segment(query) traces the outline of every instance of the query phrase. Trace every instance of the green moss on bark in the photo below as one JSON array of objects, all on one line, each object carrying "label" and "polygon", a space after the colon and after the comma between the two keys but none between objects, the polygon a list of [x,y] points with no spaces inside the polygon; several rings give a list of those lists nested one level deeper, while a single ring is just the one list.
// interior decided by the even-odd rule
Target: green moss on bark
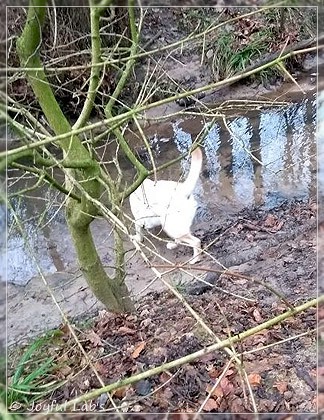
[{"label": "green moss on bark", "polygon": [[[125,282],[120,282],[120,268],[116,269],[116,280],[109,277],[105,271],[95,247],[89,225],[99,212],[89,197],[97,200],[100,196],[100,184],[98,180],[100,173],[100,167],[97,161],[91,157],[88,151],[83,145],[78,137],[72,133],[70,137],[57,141],[64,152],[64,158],[66,166],[75,167],[74,162],[82,162],[82,169],[70,169],[66,170],[68,176],[66,184],[73,192],[76,188],[70,178],[75,179],[85,192],[77,191],[81,198],[81,203],[72,198],[68,199],[66,209],[66,217],[76,250],[79,263],[82,271],[91,289],[97,298],[105,305],[108,310],[119,312],[131,311],[133,307]],[[44,70],[34,70],[34,68],[43,68],[39,55],[39,49],[41,45],[42,26],[44,21],[46,9],[46,0],[30,0],[26,24],[20,37],[17,41],[17,50],[22,67],[26,68],[27,78],[40,105],[51,127],[57,135],[71,132],[72,128],[62,111],[55,97],[49,84]],[[120,263],[120,255],[115,260]]]}]

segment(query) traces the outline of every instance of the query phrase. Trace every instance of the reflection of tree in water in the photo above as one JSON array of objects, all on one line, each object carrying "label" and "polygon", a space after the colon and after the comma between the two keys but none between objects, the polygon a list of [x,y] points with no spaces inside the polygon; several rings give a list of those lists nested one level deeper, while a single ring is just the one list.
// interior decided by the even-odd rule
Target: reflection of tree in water
[{"label": "reflection of tree in water", "polygon": [[261,113],[259,126],[260,140],[260,152],[262,164],[261,173],[262,178],[263,192],[266,204],[268,204],[267,201],[268,194],[278,191],[283,182],[286,175],[283,171],[284,167],[284,157],[287,138],[287,126],[285,118],[281,112],[275,111],[267,111]]},{"label": "reflection of tree in water", "polygon": [[312,181],[311,176],[312,156],[314,148],[314,140],[312,129],[314,121],[312,112],[308,114],[309,109],[313,111],[313,107],[308,107],[309,102],[307,99],[299,104],[294,104],[281,111],[281,113],[272,111],[262,112],[260,120],[260,141],[262,161],[262,176],[265,200],[270,196],[274,197],[273,193],[278,193],[278,198],[281,194],[283,199],[287,192],[289,197],[292,193],[296,198],[305,199],[309,195]]},{"label": "reflection of tree in water", "polygon": [[219,157],[219,149],[221,145],[220,133],[220,129],[219,125],[215,124],[210,128],[210,124],[208,123],[204,125],[208,132],[204,140],[204,145],[206,160],[206,164],[208,172],[208,178],[212,181],[217,185],[219,182],[219,172],[221,168],[221,165]]},{"label": "reflection of tree in water", "polygon": [[[44,197],[45,209],[41,210],[31,198],[27,199],[19,196],[10,198],[10,203],[12,211],[8,210],[7,217],[8,231],[7,235],[6,248],[0,254],[0,276],[9,282],[24,285],[33,277],[39,273],[33,255],[35,256],[40,267],[47,273],[54,273],[56,269],[51,259],[44,233],[40,226],[42,220],[45,224],[53,214],[53,200],[49,196],[51,191],[44,191]],[[17,219],[22,229],[23,233],[17,224]]]},{"label": "reflection of tree in water", "polygon": [[[267,206],[274,206],[289,198],[305,199],[309,195],[312,182],[312,154],[314,154],[314,129],[315,121],[314,116],[316,111],[315,102],[306,99],[300,103],[296,103],[281,109],[262,110],[257,121],[244,116],[237,117],[228,123],[230,140],[228,144],[222,141],[224,135],[219,124],[205,123],[204,127],[207,132],[204,139],[205,160],[204,165],[208,178],[215,187],[224,182],[221,173],[225,171],[224,149],[230,147],[231,163],[231,185],[233,201],[247,206],[260,203],[259,195],[261,190],[261,201]],[[192,143],[192,136],[183,130],[179,121],[172,125],[174,132],[174,141],[180,153],[187,153]],[[183,160],[181,164],[185,174],[189,168],[189,160]],[[258,134],[253,133],[253,127],[257,128]],[[261,167],[257,160],[262,162]]]},{"label": "reflection of tree in water", "polygon": [[255,186],[253,165],[251,153],[251,141],[253,133],[253,128],[248,118],[244,117],[240,117],[232,121],[229,125],[231,131],[232,157],[233,188],[235,193],[235,197],[246,205],[248,206],[253,204],[254,198],[254,190]]},{"label": "reflection of tree in water", "polygon": [[[178,121],[172,124],[172,125],[174,133],[174,141],[176,146],[180,153],[180,154],[184,154],[188,152],[192,143],[192,135],[186,132],[179,126],[180,122],[181,121]],[[181,164],[183,170],[185,174],[185,176],[188,172],[190,167],[190,163],[188,159],[182,159]]]},{"label": "reflection of tree in water", "polygon": [[318,129],[317,133],[318,139],[317,138],[318,149],[318,162],[319,170],[318,179],[319,193],[324,196],[324,162],[323,164],[324,156],[324,91],[321,91],[318,97]]}]

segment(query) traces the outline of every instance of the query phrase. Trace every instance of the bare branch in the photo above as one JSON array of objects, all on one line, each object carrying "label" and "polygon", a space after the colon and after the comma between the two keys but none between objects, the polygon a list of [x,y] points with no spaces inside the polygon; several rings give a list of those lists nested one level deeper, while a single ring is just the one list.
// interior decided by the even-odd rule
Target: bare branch
[{"label": "bare branch", "polygon": [[76,122],[73,126],[73,129],[77,129],[84,126],[88,119],[93,108],[95,99],[99,85],[100,77],[101,66],[97,66],[100,60],[101,50],[101,41],[99,31],[99,25],[100,13],[98,8],[94,6],[92,0],[90,4],[91,38],[92,46],[91,52],[92,62],[90,80],[87,96],[83,106],[83,108]]}]

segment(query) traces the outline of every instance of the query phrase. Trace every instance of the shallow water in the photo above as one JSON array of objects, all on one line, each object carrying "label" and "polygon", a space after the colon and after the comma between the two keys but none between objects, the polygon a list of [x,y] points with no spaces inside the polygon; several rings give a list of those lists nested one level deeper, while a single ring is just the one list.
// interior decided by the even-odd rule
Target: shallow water
[{"label": "shallow water", "polygon": [[[187,151],[201,130],[209,130],[203,140],[204,162],[203,170],[196,191],[199,202],[196,227],[203,221],[218,223],[245,207],[262,206],[271,209],[286,200],[307,200],[316,194],[316,103],[313,95],[286,106],[270,108],[259,111],[241,111],[234,117],[228,117],[226,129],[221,119],[213,123],[198,118],[188,117],[148,128],[147,133],[157,166]],[[42,189],[28,193],[29,198],[23,200],[15,199],[11,203],[15,210],[8,213],[8,224],[7,259],[3,252],[0,256],[0,274],[3,279],[16,284],[24,285],[41,270],[46,274],[71,269],[75,264],[75,254],[64,219],[62,208],[62,198],[54,191]],[[102,229],[102,225],[94,221],[92,228],[96,242],[105,251],[102,256],[105,263],[110,264],[110,254],[109,230]],[[158,174],[158,178],[178,180],[189,170],[189,161],[185,159]],[[28,180],[20,181],[18,171],[10,171],[12,190],[28,185]],[[145,162],[149,165],[150,157],[130,133],[129,138]],[[126,162],[120,162],[125,179],[131,180],[135,172]],[[15,215],[23,221],[23,235],[15,221]],[[106,145],[98,148],[107,161]],[[36,266],[31,253],[37,258],[39,267]],[[323,180],[323,171],[320,167],[320,179]]]}]

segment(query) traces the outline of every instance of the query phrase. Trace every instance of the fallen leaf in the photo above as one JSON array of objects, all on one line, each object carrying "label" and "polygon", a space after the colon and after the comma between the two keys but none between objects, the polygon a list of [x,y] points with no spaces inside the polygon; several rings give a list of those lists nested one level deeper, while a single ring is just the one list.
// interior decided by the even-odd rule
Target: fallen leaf
[{"label": "fallen leaf", "polygon": [[281,356],[272,356],[274,357],[270,357],[263,359],[251,362],[246,361],[245,363],[245,367],[247,371],[256,371],[260,374],[274,369],[274,365],[281,363],[282,359]]},{"label": "fallen leaf", "polygon": [[125,397],[127,388],[126,387],[123,387],[119,388],[112,392],[111,396],[113,396],[119,399],[123,399]]},{"label": "fallen leaf", "polygon": [[87,333],[87,339],[95,346],[102,346],[102,342],[100,336],[92,330]]},{"label": "fallen leaf", "polygon": [[256,307],[253,311],[253,316],[256,322],[261,322],[263,318],[262,317],[258,309]]},{"label": "fallen leaf", "polygon": [[138,345],[137,345],[131,356],[135,359],[138,357],[139,357],[140,353],[142,352],[146,345],[146,343],[147,342],[143,341]]},{"label": "fallen leaf", "polygon": [[99,360],[95,362],[94,361],[94,366],[97,371],[100,375],[104,375],[107,374],[107,367]]},{"label": "fallen leaf", "polygon": [[229,395],[234,389],[234,385],[226,378],[228,377],[223,377],[220,382],[220,385],[225,396]]},{"label": "fallen leaf", "polygon": [[268,215],[264,223],[264,226],[267,227],[273,227],[277,224],[277,220],[276,217],[271,214],[268,214]]},{"label": "fallen leaf", "polygon": [[248,379],[251,386],[256,386],[260,385],[261,381],[261,376],[259,374],[255,373],[252,373],[248,375]]},{"label": "fallen leaf", "polygon": [[215,379],[219,377],[220,373],[219,369],[218,369],[213,366],[207,369],[208,371],[208,375],[209,375],[211,379]]},{"label": "fallen leaf", "polygon": [[117,332],[118,334],[125,335],[129,334],[132,335],[136,333],[136,331],[130,328],[123,326],[121,327],[117,330]]},{"label": "fallen leaf", "polygon": [[236,396],[229,402],[229,404],[231,413],[241,413],[245,411],[244,402],[244,400]]},{"label": "fallen leaf", "polygon": [[203,411],[209,412],[213,410],[216,410],[219,406],[217,402],[212,398],[209,398],[206,403],[205,403],[203,407]]},{"label": "fallen leaf", "polygon": [[279,381],[278,381],[272,386],[275,388],[279,391],[280,394],[283,394],[286,390],[287,392],[287,382]]},{"label": "fallen leaf", "polygon": [[[257,347],[258,344],[263,344],[267,342],[269,334],[269,331],[266,330],[254,335],[249,338],[249,342],[253,347]],[[260,372],[259,369],[258,371]]]},{"label": "fallen leaf", "polygon": [[[216,397],[216,399],[221,399],[224,395],[224,393],[220,385],[216,387],[211,394],[212,397]],[[213,389],[213,385],[208,384],[206,388],[206,392],[209,394],[212,390]]]},{"label": "fallen leaf", "polygon": [[71,331],[68,325],[69,324],[61,324],[59,328],[59,329],[63,334],[63,336],[67,336],[67,337],[71,336]]},{"label": "fallen leaf", "polygon": [[[213,353],[209,353],[205,355],[200,358],[201,362],[206,363],[211,369],[213,365],[214,364],[210,363],[207,362],[211,362],[215,360],[215,354]],[[210,370],[209,368],[206,370]]]},{"label": "fallen leaf", "polygon": [[161,389],[157,392],[155,394],[155,400],[160,408],[165,409],[166,409],[169,407],[171,398],[173,397],[173,393],[170,388],[166,388],[165,390]]},{"label": "fallen leaf", "polygon": [[225,374],[225,376],[230,376],[235,372],[231,369],[228,369]]}]

